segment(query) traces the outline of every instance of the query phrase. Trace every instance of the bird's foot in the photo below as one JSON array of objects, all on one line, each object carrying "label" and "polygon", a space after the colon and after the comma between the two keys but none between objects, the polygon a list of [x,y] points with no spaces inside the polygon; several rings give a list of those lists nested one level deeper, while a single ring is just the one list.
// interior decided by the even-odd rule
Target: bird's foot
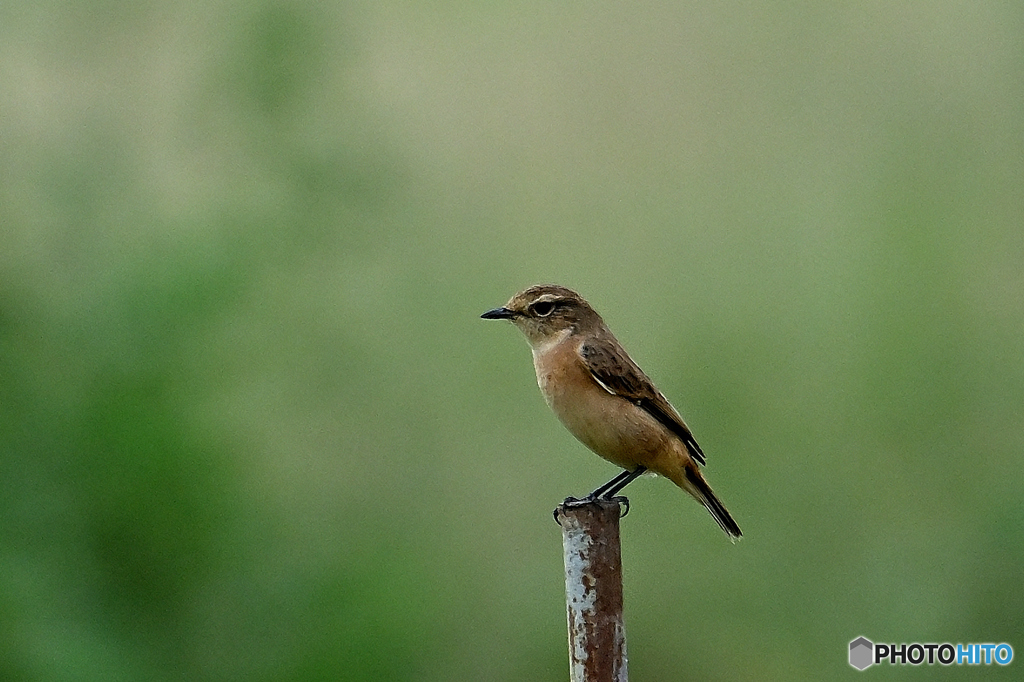
[{"label": "bird's foot", "polygon": [[617,496],[609,498],[604,498],[617,503],[620,507],[620,519],[626,517],[630,510],[630,503],[628,498],[624,496]]},{"label": "bird's foot", "polygon": [[629,513],[630,507],[629,499],[624,496],[607,497],[591,494],[583,498],[567,497],[559,507],[554,510],[553,515],[556,522],[558,522],[558,511],[562,508],[578,508],[595,502],[604,501],[613,502],[618,504],[620,508],[620,518],[624,518]]}]

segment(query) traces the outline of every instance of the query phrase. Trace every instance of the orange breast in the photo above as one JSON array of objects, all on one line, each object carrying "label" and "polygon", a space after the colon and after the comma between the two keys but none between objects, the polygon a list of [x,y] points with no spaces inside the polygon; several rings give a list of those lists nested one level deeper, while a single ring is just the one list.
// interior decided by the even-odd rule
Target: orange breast
[{"label": "orange breast", "polygon": [[625,399],[610,394],[594,380],[578,354],[581,340],[570,337],[561,342],[533,355],[538,382],[546,401],[569,431],[596,454],[626,469],[634,469],[639,463],[657,471],[661,460],[675,453],[670,443],[671,434],[647,412]]}]

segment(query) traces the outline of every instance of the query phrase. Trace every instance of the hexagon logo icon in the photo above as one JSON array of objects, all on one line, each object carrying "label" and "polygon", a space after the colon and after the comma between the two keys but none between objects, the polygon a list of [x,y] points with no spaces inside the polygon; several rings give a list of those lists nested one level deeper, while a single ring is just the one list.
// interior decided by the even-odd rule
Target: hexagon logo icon
[{"label": "hexagon logo icon", "polygon": [[849,647],[849,664],[855,668],[862,671],[873,664],[873,643],[862,636],[850,642]]}]

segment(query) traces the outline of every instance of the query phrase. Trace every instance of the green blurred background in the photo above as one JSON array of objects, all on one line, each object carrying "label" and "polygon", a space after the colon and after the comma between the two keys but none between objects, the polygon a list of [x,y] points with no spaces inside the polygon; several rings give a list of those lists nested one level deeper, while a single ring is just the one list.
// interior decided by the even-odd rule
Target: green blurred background
[{"label": "green blurred background", "polygon": [[[1020,2],[773,3],[217,2],[42,2],[0,5],[0,680],[566,680],[567,664],[560,534],[549,513],[563,496],[587,492],[616,472],[565,433],[539,397],[526,344],[513,328],[477,318],[529,283],[558,282],[581,290],[689,421],[708,455],[707,475],[747,535],[732,547],[705,511],[662,479],[634,483],[623,538],[627,630],[632,679],[807,680],[852,675],[846,645],[859,634],[880,642],[1008,642],[1024,655],[1024,14]],[[1006,667],[944,669],[948,679],[1020,675],[1020,660]],[[930,673],[907,666],[864,673],[917,680]]]}]

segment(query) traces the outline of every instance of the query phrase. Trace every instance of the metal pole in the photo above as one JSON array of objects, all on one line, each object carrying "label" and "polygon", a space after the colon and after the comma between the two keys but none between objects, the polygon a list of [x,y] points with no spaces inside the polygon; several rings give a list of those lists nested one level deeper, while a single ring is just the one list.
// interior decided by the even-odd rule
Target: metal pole
[{"label": "metal pole", "polygon": [[565,570],[570,670],[570,682],[628,682],[626,641],[623,619],[622,577],[619,527],[620,507],[617,501],[599,500],[585,503],[568,501],[555,509],[555,519],[562,528]]}]

